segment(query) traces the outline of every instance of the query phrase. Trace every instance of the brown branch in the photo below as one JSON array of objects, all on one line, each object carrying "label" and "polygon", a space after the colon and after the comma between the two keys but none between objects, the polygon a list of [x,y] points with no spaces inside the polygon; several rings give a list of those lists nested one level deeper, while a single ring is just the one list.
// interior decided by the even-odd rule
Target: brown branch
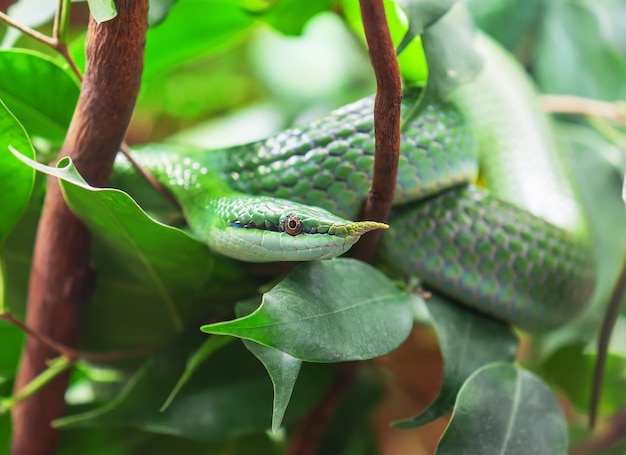
[{"label": "brown branch", "polygon": [[620,306],[626,291],[626,255],[622,260],[621,268],[613,288],[609,302],[606,309],[605,314],[599,336],[597,349],[598,353],[593,375],[591,396],[589,408],[589,426],[592,430],[595,425],[596,417],[601,395],[602,385],[610,340],[613,329],[619,315]]},{"label": "brown branch", "polygon": [[339,364],[336,376],[327,393],[314,409],[299,423],[293,435],[290,439],[287,455],[311,455],[315,454],[327,425],[334,415],[344,396],[354,381],[357,364],[354,362]]},{"label": "brown branch", "polygon": [[573,96],[559,95],[544,95],[540,97],[545,112],[565,114],[586,115],[605,118],[621,125],[626,125],[626,109],[619,104],[592,99]]},{"label": "brown branch", "polygon": [[621,409],[612,417],[611,417],[605,430],[592,439],[576,446],[570,451],[570,455],[593,455],[612,448],[613,447],[623,440],[626,434],[626,407]]},{"label": "brown branch", "polygon": [[[148,0],[116,0],[118,16],[113,20],[97,25],[92,19],[89,25],[86,48],[87,68],[78,103],[60,155],[70,156],[85,179],[92,185],[101,186],[107,182],[114,160],[127,128],[138,92],[143,64],[143,52],[147,27]],[[50,178],[37,234],[29,287],[26,324],[34,331],[66,346],[77,346],[80,337],[81,317],[86,302],[93,290],[95,278],[90,259],[91,239],[88,230],[70,211],[65,204],[57,180]],[[59,434],[49,426],[51,421],[63,415],[65,407],[64,396],[69,374],[62,374],[39,392],[13,408],[13,436],[11,454],[16,455],[36,455],[54,453]],[[56,353],[45,344],[29,335],[14,388],[18,391],[45,368],[46,361]]]},{"label": "brown branch", "polygon": [[[360,5],[368,48],[377,83],[374,112],[375,147],[376,147],[372,182],[369,194],[362,212],[362,219],[385,222],[389,216],[395,192],[400,145],[400,105],[402,97],[402,88],[399,68],[395,50],[388,28],[382,0],[360,0]],[[368,262],[373,255],[380,238],[380,231],[375,231],[364,236],[353,249],[353,256]]]},{"label": "brown branch", "polygon": [[[377,89],[374,108],[375,156],[372,182],[369,194],[361,215],[361,219],[385,222],[389,216],[395,191],[400,145],[400,105],[402,97],[402,88],[399,68],[395,51],[388,27],[382,0],[359,0],[371,60],[377,82]],[[353,381],[356,367],[354,363],[341,364],[338,375],[328,393],[313,411],[301,421],[289,443],[288,455],[309,455],[314,453],[326,427]],[[352,256],[365,261],[371,260],[380,239],[380,231],[375,231],[364,236],[352,250]]]},{"label": "brown branch", "polygon": [[142,347],[134,349],[124,350],[108,351],[104,353],[79,351],[56,341],[45,335],[37,332],[9,313],[0,314],[0,319],[5,320],[22,330],[28,335],[34,338],[71,362],[75,362],[81,360],[96,362],[102,362],[131,357],[146,355],[154,352],[154,348],[148,347]]}]

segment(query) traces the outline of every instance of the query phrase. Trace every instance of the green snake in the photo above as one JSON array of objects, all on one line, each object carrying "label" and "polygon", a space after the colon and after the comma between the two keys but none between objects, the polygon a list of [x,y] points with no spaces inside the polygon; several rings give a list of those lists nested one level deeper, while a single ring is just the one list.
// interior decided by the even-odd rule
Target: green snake
[{"label": "green snake", "polygon": [[[567,172],[550,135],[548,120],[539,110],[533,88],[511,57],[483,36],[477,44],[486,61],[478,78],[454,91],[448,102],[432,102],[403,128],[397,188],[388,230],[383,233],[382,249],[386,262],[404,275],[418,277],[423,284],[470,306],[529,331],[548,330],[570,319],[585,305],[594,287],[594,268],[590,249],[586,241],[584,219]],[[373,97],[349,105],[303,127],[289,129],[263,141],[219,150],[195,150],[175,144],[155,144],[143,147],[135,157],[177,197],[192,232],[216,252],[244,261],[259,262],[325,259],[341,255],[367,231],[388,227],[382,223],[346,221],[357,217],[369,189],[373,165]],[[417,91],[408,89],[403,97],[403,116],[416,101]]]}]

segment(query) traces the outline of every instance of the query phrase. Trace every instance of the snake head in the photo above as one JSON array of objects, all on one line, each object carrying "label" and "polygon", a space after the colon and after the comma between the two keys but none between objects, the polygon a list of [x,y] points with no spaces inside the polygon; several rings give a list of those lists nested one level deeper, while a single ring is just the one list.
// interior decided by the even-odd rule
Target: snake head
[{"label": "snake head", "polygon": [[213,232],[205,237],[213,250],[230,257],[247,262],[300,261],[331,258],[343,254],[367,232],[375,230],[388,228],[387,224],[367,221],[355,222],[346,220],[323,209],[272,197],[242,196],[227,196],[216,201],[216,219],[212,226]]}]

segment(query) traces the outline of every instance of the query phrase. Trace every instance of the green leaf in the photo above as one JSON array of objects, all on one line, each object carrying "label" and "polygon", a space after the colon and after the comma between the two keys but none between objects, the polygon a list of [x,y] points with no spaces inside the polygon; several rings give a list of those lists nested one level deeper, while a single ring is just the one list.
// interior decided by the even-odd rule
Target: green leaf
[{"label": "green leaf", "polygon": [[493,319],[434,294],[427,304],[439,341],[444,366],[442,386],[438,396],[428,409],[414,418],[394,423],[396,428],[410,428],[424,425],[453,410],[458,392],[469,376],[486,364],[499,361],[514,361],[519,343],[510,327]]},{"label": "green leaf", "polygon": [[626,89],[623,82],[626,78],[626,58],[609,38],[611,28],[624,28],[618,21],[623,12],[616,8],[614,12],[606,8],[605,2],[593,2],[581,1],[573,2],[560,0],[545,3],[547,9],[542,28],[541,39],[538,45],[535,62],[537,78],[542,90],[550,93],[569,94],[612,101],[616,99],[626,99]]},{"label": "green leaf", "polygon": [[469,0],[467,4],[478,27],[499,42],[506,48],[512,51],[524,44],[525,40],[535,32],[537,24],[541,23],[545,5],[545,0],[527,0],[523,2],[511,2],[507,0]]},{"label": "green leaf", "polygon": [[[303,362],[281,351],[247,340],[243,340],[244,345],[263,365],[267,371],[272,382],[274,394],[272,416],[272,430],[275,434],[279,431]],[[257,298],[238,303],[235,308],[237,317],[241,317],[252,313],[258,305],[258,300]]]},{"label": "green leaf", "polygon": [[[164,21],[156,27],[149,28],[146,38],[145,61],[142,77],[142,84],[149,83],[152,78],[165,77],[169,71],[184,64],[199,60],[239,41],[255,22],[254,18],[243,10],[236,3],[225,0],[186,0],[173,5]],[[71,53],[78,66],[84,69],[85,63],[85,40],[83,35],[71,45]]]},{"label": "green leaf", "polygon": [[298,35],[302,34],[303,29],[306,24],[312,17],[321,12],[328,10],[332,6],[333,0],[302,1],[302,0],[277,0],[258,17],[274,28],[287,35]]},{"label": "green leaf", "polygon": [[[208,362],[203,363],[164,412],[158,410],[186,368],[187,360],[196,352],[204,337],[195,332],[180,338],[145,363],[143,367],[136,373],[118,397],[104,407],[85,413],[72,415],[56,421],[55,426],[62,429],[104,426],[129,426],[156,433],[173,434],[182,437],[205,441],[222,439],[261,432],[269,427],[271,412],[271,387],[266,373],[260,364],[238,343],[231,344],[215,353]],[[296,389],[287,418],[290,422],[308,410],[318,400],[332,377],[332,367],[316,365],[303,372],[300,389]]]},{"label": "green leaf", "polygon": [[97,24],[113,19],[117,16],[117,12],[114,0],[87,0],[89,6],[90,12]]},{"label": "green leaf", "polygon": [[152,302],[155,308],[161,307],[167,309],[173,328],[178,331],[182,330],[185,308],[181,306],[185,296],[191,296],[211,276],[213,268],[213,258],[205,245],[194,240],[183,231],[162,224],[150,219],[127,194],[118,190],[94,188],[87,184],[77,171],[69,158],[63,158],[55,169],[35,162],[15,152],[16,156],[30,167],[59,178],[66,202],[72,210],[110,249],[114,250],[123,267],[123,273],[140,278],[144,275],[158,291],[159,302]]},{"label": "green leaf", "polygon": [[446,99],[447,95],[457,87],[472,80],[482,67],[482,59],[474,48],[474,27],[468,12],[465,8],[458,7],[453,9],[431,27],[426,30],[422,36],[424,50],[429,70],[428,91],[440,99]]},{"label": "green leaf", "polygon": [[272,422],[271,427],[274,434],[279,431],[302,365],[302,361],[275,349],[266,347],[248,340],[243,340],[245,346],[253,355],[259,359],[267,371],[272,381],[274,396],[272,410]]},{"label": "green leaf", "polygon": [[164,21],[173,5],[178,1],[176,0],[149,0],[148,22],[150,27],[153,27],[158,25]]},{"label": "green leaf", "polygon": [[[79,95],[79,87],[76,80],[47,56],[36,52],[24,50],[1,50],[0,55],[0,98],[23,125],[31,137],[45,140],[56,146],[60,146],[64,139],[72,117]],[[16,144],[12,144],[18,149],[26,150]]]},{"label": "green leaf", "polygon": [[34,158],[35,152],[24,129],[0,99],[0,207],[2,207],[2,216],[0,216],[0,246],[15,225],[26,207],[34,184],[34,170],[24,166],[9,150],[9,146],[20,148],[29,158]]},{"label": "green leaf", "polygon": [[[588,410],[589,406],[591,391],[590,383],[597,360],[597,354],[587,353],[585,343],[575,343],[561,347],[541,366],[542,376],[560,390],[565,393],[577,410],[584,413]],[[608,353],[603,379],[601,397],[598,410],[599,414],[608,416],[614,414],[626,404],[626,397],[623,392],[626,385],[626,358],[613,353]],[[576,370],[576,374],[570,373]]]},{"label": "green leaf", "polygon": [[396,348],[408,335],[412,325],[412,309],[408,296],[396,288],[388,278],[370,266],[359,261],[348,259],[309,262],[299,266],[269,292],[264,294],[261,306],[251,315],[231,321],[202,326],[203,332],[230,335],[251,340],[263,345],[275,348],[301,360],[317,362],[334,362],[369,359],[385,354]]},{"label": "green leaf", "polygon": [[186,365],[185,370],[179,379],[164,403],[160,409],[162,411],[166,410],[179,392],[190,379],[198,368],[215,352],[233,340],[233,339],[229,337],[214,336],[208,338],[189,359]]},{"label": "green leaf", "polygon": [[485,454],[518,455],[565,455],[567,451],[567,430],[565,421],[558,403],[550,389],[536,376],[507,363],[493,363],[483,367],[473,374],[460,390],[452,417],[436,451],[437,455],[466,455]]},{"label": "green leaf", "polygon": [[413,38],[424,33],[428,28],[443,16],[456,4],[458,0],[396,0],[397,4],[401,7],[408,17],[409,27],[405,37],[400,45],[400,50],[404,48]]}]

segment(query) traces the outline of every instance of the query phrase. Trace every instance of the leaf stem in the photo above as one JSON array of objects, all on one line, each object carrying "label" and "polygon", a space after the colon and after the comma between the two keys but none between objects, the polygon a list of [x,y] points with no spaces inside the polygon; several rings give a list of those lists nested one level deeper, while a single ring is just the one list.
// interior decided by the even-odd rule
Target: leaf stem
[{"label": "leaf stem", "polygon": [[17,404],[43,388],[47,384],[59,375],[71,367],[74,362],[66,357],[62,356],[50,361],[49,366],[16,393],[9,397],[0,400],[0,413],[6,412],[12,408]]},{"label": "leaf stem", "polygon": [[9,313],[0,313],[0,319],[9,322],[37,340],[51,348],[55,352],[73,362],[81,360],[96,362],[101,362],[136,356],[146,355],[152,353],[155,349],[148,347],[143,347],[135,349],[112,351],[101,353],[79,351],[57,342],[49,337],[34,330]]},{"label": "leaf stem", "polygon": [[50,37],[20,23],[16,21],[9,16],[5,12],[0,11],[0,20],[4,22],[8,25],[17,29],[26,35],[56,50],[57,42],[55,39]]},{"label": "leaf stem", "polygon": [[69,53],[65,40],[66,38],[67,25],[69,18],[69,0],[58,0],[58,8],[54,20],[53,37],[50,37],[20,23],[13,19],[4,12],[0,11],[0,21],[4,22],[8,25],[17,29],[26,35],[40,42],[54,50],[64,58],[78,79],[82,82],[82,75],[78,67]]},{"label": "leaf stem", "polygon": [[62,45],[66,44],[68,27],[71,7],[71,0],[58,0],[57,12],[56,12],[54,20],[53,33],[53,39],[56,39],[58,44]]}]

